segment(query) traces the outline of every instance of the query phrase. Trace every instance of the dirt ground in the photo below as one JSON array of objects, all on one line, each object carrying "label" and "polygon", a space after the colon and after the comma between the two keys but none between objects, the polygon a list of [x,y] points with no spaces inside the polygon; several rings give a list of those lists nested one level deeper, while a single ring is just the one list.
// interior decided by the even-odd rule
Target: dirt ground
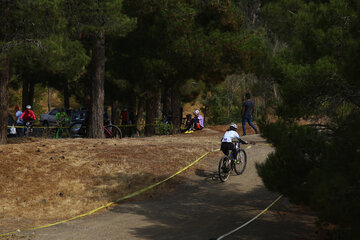
[{"label": "dirt ground", "polygon": [[[28,228],[56,222],[82,214],[164,179],[186,166],[205,153],[219,148],[221,138],[227,126],[215,126],[190,134],[182,134],[171,136],[156,136],[148,138],[102,139],[48,139],[28,138],[11,139],[10,144],[0,147],[0,234],[20,229],[17,233],[0,239],[206,239],[217,237],[249,220],[270,204],[278,195],[267,191],[256,173],[255,162],[262,162],[273,149],[258,135],[248,135],[243,138],[254,144],[248,150],[249,164],[243,176],[231,176],[229,182],[221,183],[216,176],[217,163],[222,153],[211,153],[188,170],[156,188],[87,217],[64,224],[35,231],[20,231]],[[227,239],[313,239],[315,217],[303,208],[291,205],[284,198],[255,225],[236,237]]]}]

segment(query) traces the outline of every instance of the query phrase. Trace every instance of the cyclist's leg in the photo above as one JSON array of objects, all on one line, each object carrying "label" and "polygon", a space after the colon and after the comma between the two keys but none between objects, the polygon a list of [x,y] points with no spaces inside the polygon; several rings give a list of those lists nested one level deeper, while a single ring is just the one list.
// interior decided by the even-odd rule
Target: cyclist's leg
[{"label": "cyclist's leg", "polygon": [[231,148],[233,159],[236,160],[236,148],[234,144],[232,142],[231,144]]},{"label": "cyclist's leg", "polygon": [[28,122],[29,121],[25,120],[23,122],[24,129],[23,127],[24,131],[24,136],[28,136],[29,132],[28,134],[29,129],[28,126]]},{"label": "cyclist's leg", "polygon": [[221,144],[221,148],[220,149],[224,154],[224,155],[228,156],[229,152],[228,144],[226,142],[222,142]]},{"label": "cyclist's leg", "polygon": [[30,122],[31,133],[32,131],[33,133],[33,125],[35,120],[32,119]]},{"label": "cyclist's leg", "polygon": [[58,134],[57,138],[62,138],[63,136],[63,131],[64,131],[62,126],[60,126],[58,130]]},{"label": "cyclist's leg", "polygon": [[234,156],[235,150],[236,150],[234,144],[232,143],[226,142],[222,142],[221,147],[221,151],[227,156],[229,156],[229,151],[232,151],[232,156]]}]

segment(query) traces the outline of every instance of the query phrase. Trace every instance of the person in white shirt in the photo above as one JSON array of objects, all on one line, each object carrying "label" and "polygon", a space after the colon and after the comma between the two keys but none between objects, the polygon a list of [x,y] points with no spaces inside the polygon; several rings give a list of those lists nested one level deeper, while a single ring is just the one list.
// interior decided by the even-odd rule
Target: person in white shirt
[{"label": "person in white shirt", "polygon": [[[16,114],[15,113],[16,119],[16,126],[23,126],[23,120],[20,118],[23,113],[19,108],[18,106],[15,106],[15,110]],[[23,136],[23,130],[24,132],[23,128],[21,128],[17,127],[16,130],[17,133],[15,134],[19,137]]]},{"label": "person in white shirt", "polygon": [[237,130],[237,126],[235,123],[231,123],[230,126],[230,127],[225,133],[221,141],[221,146],[220,150],[226,155],[227,155],[228,157],[230,149],[232,152],[232,157],[233,155],[235,160],[236,158],[235,151],[236,149],[234,144],[232,143],[234,139],[238,140],[240,143],[244,144],[248,144],[248,142],[241,139],[239,135],[236,130]]}]

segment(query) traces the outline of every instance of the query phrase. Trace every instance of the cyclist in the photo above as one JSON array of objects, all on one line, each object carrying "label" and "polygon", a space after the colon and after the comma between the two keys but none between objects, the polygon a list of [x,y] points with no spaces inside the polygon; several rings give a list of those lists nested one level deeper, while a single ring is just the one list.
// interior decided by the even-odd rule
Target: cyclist
[{"label": "cyclist", "polygon": [[58,126],[65,126],[68,122],[69,124],[69,118],[65,110],[61,109],[55,116],[56,121]]},{"label": "cyclist", "polygon": [[20,117],[20,120],[21,118],[26,126],[26,124],[27,122],[31,122],[36,120],[36,118],[35,114],[32,109],[30,105],[27,105],[25,110]]},{"label": "cyclist", "polygon": [[[25,126],[28,126],[32,124],[32,122],[36,120],[36,118],[35,114],[32,109],[30,105],[28,105],[27,104],[26,109],[20,117],[20,119],[24,120],[23,121],[23,125]],[[32,130],[33,129],[30,129],[30,133]]]},{"label": "cyclist", "polygon": [[63,135],[63,129],[70,121],[68,116],[65,110],[63,109],[61,109],[55,116],[56,121],[58,128],[56,134],[56,138],[58,138]]},{"label": "cyclist", "polygon": [[221,148],[220,148],[223,153],[228,156],[230,150],[232,151],[232,155],[234,159],[234,162],[236,159],[236,157],[235,152],[236,150],[235,145],[231,142],[235,139],[237,139],[240,143],[244,144],[248,144],[248,142],[243,140],[242,140],[237,132],[237,126],[235,123],[231,123],[229,129],[227,130],[222,138],[221,143]]}]

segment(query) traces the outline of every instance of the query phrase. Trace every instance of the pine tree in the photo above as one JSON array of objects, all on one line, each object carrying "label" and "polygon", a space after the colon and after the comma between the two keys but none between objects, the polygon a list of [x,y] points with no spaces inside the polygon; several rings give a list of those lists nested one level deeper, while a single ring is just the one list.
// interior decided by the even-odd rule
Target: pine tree
[{"label": "pine tree", "polygon": [[[272,60],[272,75],[279,85],[281,99],[276,110],[280,119],[277,123],[265,123],[262,127],[264,136],[273,143],[276,149],[268,158],[266,162],[256,166],[265,184],[270,190],[281,192],[291,200],[309,205],[318,212],[321,218],[339,224],[342,231],[341,239],[358,239],[360,235],[358,228],[360,209],[360,185],[359,143],[360,129],[358,124],[360,117],[360,83],[358,79],[360,68],[359,62],[360,54],[359,16],[360,6],[357,1],[347,0],[313,1],[291,0],[270,1],[262,8],[262,17],[273,37],[283,41],[283,47]],[[294,122],[299,119],[309,121],[309,125],[299,125]]]}]

